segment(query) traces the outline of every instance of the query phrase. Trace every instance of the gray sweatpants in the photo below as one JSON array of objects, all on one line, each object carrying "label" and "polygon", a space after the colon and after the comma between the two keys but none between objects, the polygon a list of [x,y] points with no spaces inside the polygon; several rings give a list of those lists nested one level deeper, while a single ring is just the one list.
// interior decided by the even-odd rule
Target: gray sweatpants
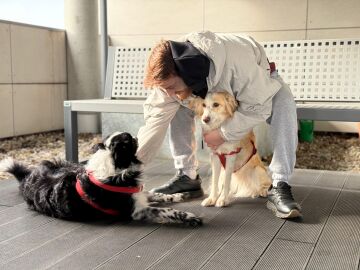
[{"label": "gray sweatpants", "polygon": [[[273,149],[273,157],[269,169],[272,175],[272,179],[278,181],[283,181],[287,182],[293,171],[296,159],[296,150],[298,141],[297,136],[297,119],[295,102],[288,86],[278,77],[277,79],[282,83],[282,87],[273,98],[272,109],[272,114],[266,122],[270,125],[270,131],[272,139]],[[196,150],[194,134],[194,113],[189,109],[181,105],[180,108],[176,113],[170,124],[170,147],[174,160],[175,168],[187,170],[196,170],[198,166],[195,154]]]}]

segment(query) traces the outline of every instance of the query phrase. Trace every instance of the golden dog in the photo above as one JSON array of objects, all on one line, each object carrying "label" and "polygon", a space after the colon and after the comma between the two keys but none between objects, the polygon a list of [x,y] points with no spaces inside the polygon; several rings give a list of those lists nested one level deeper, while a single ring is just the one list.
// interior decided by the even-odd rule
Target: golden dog
[{"label": "golden dog", "polygon": [[[271,184],[271,181],[262,162],[260,157],[257,153],[255,146],[255,137],[252,131],[239,141],[227,141],[220,145],[216,150],[212,151],[211,158],[212,178],[210,194],[202,203],[203,206],[210,206],[223,207],[229,204],[231,197],[257,197],[259,196],[266,197],[268,189]],[[220,128],[221,124],[228,119],[232,117],[238,105],[237,101],[229,94],[225,92],[209,93],[205,99],[196,98],[191,101],[190,106],[201,119],[202,128],[204,133]]]}]

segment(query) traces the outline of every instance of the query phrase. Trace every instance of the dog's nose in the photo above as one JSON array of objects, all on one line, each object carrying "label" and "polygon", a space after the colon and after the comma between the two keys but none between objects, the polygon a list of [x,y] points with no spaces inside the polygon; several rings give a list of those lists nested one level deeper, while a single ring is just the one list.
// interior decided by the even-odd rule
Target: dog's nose
[{"label": "dog's nose", "polygon": [[203,120],[204,123],[209,123],[210,121],[210,117],[208,116],[206,117],[204,117]]}]

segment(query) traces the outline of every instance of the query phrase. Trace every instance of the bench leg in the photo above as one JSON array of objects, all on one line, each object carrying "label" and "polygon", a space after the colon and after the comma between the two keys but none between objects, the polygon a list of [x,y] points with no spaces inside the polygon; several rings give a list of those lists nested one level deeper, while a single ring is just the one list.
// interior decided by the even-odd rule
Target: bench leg
[{"label": "bench leg", "polygon": [[78,162],[78,129],[77,116],[77,112],[71,110],[71,105],[64,104],[64,122],[65,144],[65,154],[66,160],[73,162]]}]

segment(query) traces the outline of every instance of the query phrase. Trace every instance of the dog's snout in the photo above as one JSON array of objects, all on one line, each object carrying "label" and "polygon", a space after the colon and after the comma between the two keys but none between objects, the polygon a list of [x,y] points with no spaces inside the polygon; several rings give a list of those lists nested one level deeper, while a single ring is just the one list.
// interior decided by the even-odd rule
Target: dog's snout
[{"label": "dog's snout", "polygon": [[207,116],[203,118],[203,122],[205,123],[209,123],[210,122],[210,118],[211,117]]}]

